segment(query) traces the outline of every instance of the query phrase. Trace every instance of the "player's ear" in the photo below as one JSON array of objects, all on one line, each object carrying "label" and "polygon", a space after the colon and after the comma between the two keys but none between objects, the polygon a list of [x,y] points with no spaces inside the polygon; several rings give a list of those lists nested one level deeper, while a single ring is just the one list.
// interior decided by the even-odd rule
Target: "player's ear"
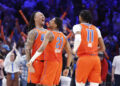
[{"label": "player's ear", "polygon": [[55,28],[57,28],[57,24],[55,24]]},{"label": "player's ear", "polygon": [[82,20],[82,17],[80,15],[79,17],[79,22],[83,21]]}]

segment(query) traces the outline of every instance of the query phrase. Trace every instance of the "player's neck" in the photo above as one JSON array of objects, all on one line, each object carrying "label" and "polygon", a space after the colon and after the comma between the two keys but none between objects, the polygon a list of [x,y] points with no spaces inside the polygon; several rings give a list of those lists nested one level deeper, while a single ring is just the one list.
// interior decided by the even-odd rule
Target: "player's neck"
[{"label": "player's neck", "polygon": [[81,21],[80,23],[87,24],[92,24],[90,23],[85,21]]},{"label": "player's neck", "polygon": [[42,28],[44,27],[40,25],[36,25],[36,28]]},{"label": "player's neck", "polygon": [[54,31],[60,31],[58,29],[54,29]]},{"label": "player's neck", "polygon": [[56,28],[51,28],[51,31],[60,31]]},{"label": "player's neck", "polygon": [[54,27],[53,31],[59,31],[56,27],[56,30]]},{"label": "player's neck", "polygon": [[81,23],[87,23],[89,22],[81,21]]}]

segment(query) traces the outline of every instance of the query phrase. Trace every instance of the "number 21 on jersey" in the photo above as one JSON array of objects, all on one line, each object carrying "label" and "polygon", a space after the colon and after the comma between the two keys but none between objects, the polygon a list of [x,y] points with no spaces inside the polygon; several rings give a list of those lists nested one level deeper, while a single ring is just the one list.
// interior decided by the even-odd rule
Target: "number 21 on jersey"
[{"label": "number 21 on jersey", "polygon": [[63,37],[57,37],[56,49],[57,48],[62,48],[63,44]]}]

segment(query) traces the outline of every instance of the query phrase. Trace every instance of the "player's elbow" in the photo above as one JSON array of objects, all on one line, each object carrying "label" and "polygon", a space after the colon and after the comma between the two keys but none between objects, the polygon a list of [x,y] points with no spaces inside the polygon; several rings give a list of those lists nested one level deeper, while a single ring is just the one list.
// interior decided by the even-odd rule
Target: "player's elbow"
[{"label": "player's elbow", "polygon": [[105,46],[104,46],[100,48],[100,51],[105,51],[106,47],[105,49]]},{"label": "player's elbow", "polygon": [[29,48],[25,48],[25,52],[29,52],[31,50]]},{"label": "player's elbow", "polygon": [[106,49],[104,45],[102,48],[102,51],[105,51]]},{"label": "player's elbow", "polygon": [[71,59],[72,58],[72,51],[68,53],[68,55]]}]

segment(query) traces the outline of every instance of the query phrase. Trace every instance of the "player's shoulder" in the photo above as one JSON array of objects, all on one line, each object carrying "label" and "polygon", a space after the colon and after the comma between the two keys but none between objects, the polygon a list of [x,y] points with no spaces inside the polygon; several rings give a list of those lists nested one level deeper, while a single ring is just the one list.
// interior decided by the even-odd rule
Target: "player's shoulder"
[{"label": "player's shoulder", "polygon": [[99,27],[94,26],[96,27],[94,28],[98,31],[96,32],[100,32],[100,31]]},{"label": "player's shoulder", "polygon": [[36,29],[33,29],[29,31],[28,34],[29,35],[34,35],[38,33]]},{"label": "player's shoulder", "polygon": [[59,31],[60,35],[65,36],[65,34],[63,32]]},{"label": "player's shoulder", "polygon": [[53,31],[53,34],[56,36],[60,35],[61,37],[65,37],[66,39],[66,37],[64,33],[60,31]]},{"label": "player's shoulder", "polygon": [[76,33],[77,31],[81,31],[82,27],[80,24],[77,24],[73,26],[73,32]]},{"label": "player's shoulder", "polygon": [[73,29],[76,28],[81,28],[81,25],[79,24],[75,24],[77,25],[73,25]]},{"label": "player's shoulder", "polygon": [[43,28],[44,31],[49,31],[47,29]]},{"label": "player's shoulder", "polygon": [[54,35],[53,31],[47,30],[46,35],[46,36],[50,37]]},{"label": "player's shoulder", "polygon": [[61,37],[65,40],[67,40],[67,36],[62,32],[60,32]]}]

